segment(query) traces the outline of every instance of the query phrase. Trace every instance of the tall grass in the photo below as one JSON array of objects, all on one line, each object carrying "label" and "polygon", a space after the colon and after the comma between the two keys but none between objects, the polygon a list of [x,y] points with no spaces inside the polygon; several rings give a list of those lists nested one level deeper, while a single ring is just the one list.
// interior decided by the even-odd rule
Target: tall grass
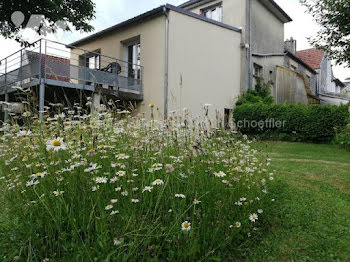
[{"label": "tall grass", "polygon": [[188,116],[174,117],[167,121],[148,120],[128,115],[126,111],[116,115],[106,110],[92,116],[79,113],[79,108],[73,108],[41,123],[27,115],[23,125],[5,125],[2,129],[0,149],[0,185],[2,202],[0,224],[0,257],[2,261],[87,261],[199,261],[239,256],[239,250],[248,239],[255,239],[264,228],[264,221],[273,197],[269,193],[268,185],[273,179],[273,173],[268,171],[269,160],[250,148],[248,140],[236,134],[213,127],[209,120],[195,121]]}]

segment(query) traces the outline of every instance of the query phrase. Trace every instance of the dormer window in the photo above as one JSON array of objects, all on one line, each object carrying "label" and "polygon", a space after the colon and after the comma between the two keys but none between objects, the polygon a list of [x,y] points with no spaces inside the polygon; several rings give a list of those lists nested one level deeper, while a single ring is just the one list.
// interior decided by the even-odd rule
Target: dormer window
[{"label": "dormer window", "polygon": [[220,5],[215,5],[201,10],[202,14],[207,18],[220,22],[222,22],[223,12],[222,4],[218,4]]}]

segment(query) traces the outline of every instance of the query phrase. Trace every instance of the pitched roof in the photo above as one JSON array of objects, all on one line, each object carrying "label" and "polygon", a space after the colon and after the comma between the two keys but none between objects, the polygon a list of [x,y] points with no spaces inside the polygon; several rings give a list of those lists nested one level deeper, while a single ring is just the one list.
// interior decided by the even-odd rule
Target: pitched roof
[{"label": "pitched roof", "polygon": [[299,57],[287,50],[285,50],[285,54],[295,61],[302,65],[306,68],[311,72],[315,74],[317,74],[317,72],[307,63],[303,60],[299,58]]},{"label": "pitched roof", "polygon": [[[264,5],[274,13],[276,14],[277,13],[279,18],[283,20],[283,22],[291,22],[292,20],[293,19],[273,0],[260,0]],[[184,8],[201,2],[205,0],[190,0],[180,5],[179,6],[179,7]],[[208,2],[210,2],[210,0],[206,0]]]},{"label": "pitched roof", "polygon": [[321,67],[321,63],[325,54],[326,53],[322,50],[318,50],[320,49],[312,48],[314,49],[309,49],[305,50],[297,51],[297,56],[311,67],[314,69],[318,69]]},{"label": "pitched roof", "polygon": [[164,13],[170,10],[176,12],[210,23],[231,30],[241,33],[242,31],[241,29],[236,27],[225,24],[205,17],[186,10],[185,9],[168,4],[166,4],[135,17],[115,25],[110,27],[91,35],[67,45],[67,47],[73,47],[78,46],[87,42],[91,41],[108,33],[136,24],[140,23],[147,20],[147,19],[151,19],[160,15],[164,15]]}]

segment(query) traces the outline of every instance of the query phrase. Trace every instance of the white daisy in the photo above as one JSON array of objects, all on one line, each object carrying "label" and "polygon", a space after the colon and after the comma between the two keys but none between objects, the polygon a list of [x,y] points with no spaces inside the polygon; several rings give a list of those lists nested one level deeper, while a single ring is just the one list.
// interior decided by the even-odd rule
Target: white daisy
[{"label": "white daisy", "polygon": [[131,202],[134,203],[139,203],[141,201],[138,199],[131,199]]},{"label": "white daisy", "polygon": [[183,194],[175,194],[175,197],[179,198],[183,198],[183,199],[187,197]]},{"label": "white daisy", "polygon": [[191,223],[187,221],[184,221],[181,225],[182,232],[183,231],[190,231],[191,227]]},{"label": "white daisy", "polygon": [[127,159],[130,157],[125,154],[118,154],[117,157],[119,160]]},{"label": "white daisy", "polygon": [[196,199],[193,201],[194,206],[195,205],[197,205],[201,203],[202,202]]},{"label": "white daisy", "polygon": [[217,177],[221,177],[220,178],[227,176],[226,175],[223,171],[218,171],[220,172],[216,172],[213,174]]},{"label": "white daisy", "polygon": [[57,151],[62,150],[66,150],[66,146],[64,142],[63,143],[63,138],[58,137],[58,138],[52,140],[48,140],[46,143],[46,148],[48,151],[51,150]]},{"label": "white daisy", "polygon": [[162,185],[165,183],[160,179],[156,179],[156,180],[152,182],[152,185]]},{"label": "white daisy", "polygon": [[151,192],[153,188],[154,187],[149,186],[145,186],[143,190],[142,189],[142,193],[146,191]]},{"label": "white daisy", "polygon": [[255,213],[254,213],[249,216],[249,220],[252,222],[256,222],[257,219],[258,221],[258,215]]},{"label": "white daisy", "polygon": [[113,205],[107,205],[105,208],[105,210],[111,210],[113,207]]},{"label": "white daisy", "polygon": [[126,172],[121,170],[117,172],[116,175],[120,177],[121,177],[125,176]]},{"label": "white daisy", "polygon": [[105,177],[98,177],[95,179],[96,183],[100,184],[104,184],[107,183],[108,179]]},{"label": "white daisy", "polygon": [[58,191],[53,191],[53,193],[56,197],[62,195],[63,195],[64,191],[60,191],[56,190]]}]

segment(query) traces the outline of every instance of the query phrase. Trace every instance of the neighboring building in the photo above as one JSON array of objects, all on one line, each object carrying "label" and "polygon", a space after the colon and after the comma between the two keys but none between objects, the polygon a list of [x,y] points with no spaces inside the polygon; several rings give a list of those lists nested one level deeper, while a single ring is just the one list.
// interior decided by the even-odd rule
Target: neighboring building
[{"label": "neighboring building", "polygon": [[[297,43],[295,39],[292,38],[285,41],[285,46],[284,67],[290,69],[288,72],[291,74],[293,79],[298,79],[299,85],[289,81],[290,79],[286,80],[282,78],[281,81],[284,80],[284,84],[279,88],[287,89],[291,95],[293,94],[296,99],[292,100],[285,97],[279,97],[279,99],[284,100],[279,102],[301,102],[315,104],[319,104],[320,100],[317,96],[317,72],[309,65],[302,60],[296,55]],[[284,74],[286,74],[286,70],[284,70]],[[285,94],[288,92],[284,91],[283,93]]]},{"label": "neighboring building", "polygon": [[342,91],[346,86],[338,79],[334,76],[331,61],[323,50],[313,48],[311,49],[297,51],[297,56],[303,61],[311,67],[317,72],[317,77],[316,90],[315,94],[320,98],[322,104],[332,104],[336,105],[345,104],[349,103],[349,99],[345,96],[344,96]]}]

